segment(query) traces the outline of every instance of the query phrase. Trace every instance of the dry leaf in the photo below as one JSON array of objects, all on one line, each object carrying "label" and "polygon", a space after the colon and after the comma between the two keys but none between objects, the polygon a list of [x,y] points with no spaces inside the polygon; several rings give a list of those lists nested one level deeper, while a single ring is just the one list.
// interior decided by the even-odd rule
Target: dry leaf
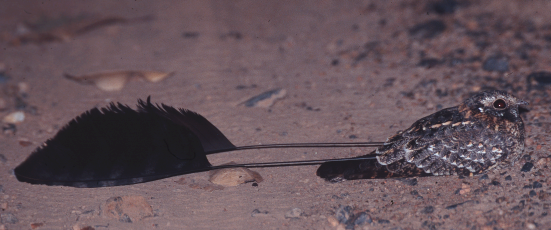
[{"label": "dry leaf", "polygon": [[11,44],[17,46],[22,44],[33,43],[39,44],[49,42],[69,41],[76,36],[99,28],[111,25],[118,24],[135,22],[150,21],[154,17],[150,15],[132,19],[128,19],[114,16],[110,17],[94,17],[84,16],[71,17],[49,18],[41,18],[40,20],[33,23],[22,23],[18,25],[19,36],[18,36],[10,41]]},{"label": "dry leaf", "polygon": [[142,79],[153,83],[158,82],[162,80],[167,77],[171,76],[173,72],[170,73],[154,71],[133,71],[116,71],[96,73],[77,76],[73,75],[65,74],[65,77],[83,84],[94,84],[100,89],[104,91],[116,91],[121,90],[128,81],[132,79]]},{"label": "dry leaf", "polygon": [[247,107],[255,107],[268,108],[272,106],[276,101],[281,99],[285,97],[286,95],[286,91],[287,90],[279,88],[281,89],[276,89],[264,92],[260,94],[249,99],[242,103],[243,104]]}]

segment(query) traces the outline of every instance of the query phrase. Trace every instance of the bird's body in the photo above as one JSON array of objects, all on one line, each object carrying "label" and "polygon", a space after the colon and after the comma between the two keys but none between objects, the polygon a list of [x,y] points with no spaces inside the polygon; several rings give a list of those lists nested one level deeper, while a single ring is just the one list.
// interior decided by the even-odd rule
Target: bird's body
[{"label": "bird's body", "polygon": [[377,160],[359,160],[347,162],[329,162],[321,165],[317,173],[320,177],[330,180],[379,178],[439,175],[467,174],[472,173],[476,174],[495,167],[507,166],[515,162],[521,155],[524,149],[524,126],[518,110],[519,105],[528,104],[505,92],[497,91],[489,91],[476,94],[457,106],[444,109],[418,120],[410,127],[388,138],[385,143],[370,155],[376,154]]},{"label": "bird's body", "polygon": [[[18,180],[34,184],[59,185],[79,187],[95,187],[124,185],[145,182],[178,175],[212,170],[223,167],[253,167],[297,165],[323,163],[317,171],[317,175],[328,180],[382,178],[479,173],[489,169],[514,163],[522,154],[524,147],[524,126],[518,111],[519,105],[528,104],[502,91],[490,91],[477,94],[458,106],[444,109],[417,121],[411,127],[392,136],[383,144],[379,142],[355,143],[304,143],[242,146],[236,147],[211,123],[199,114],[183,109],[178,109],[165,105],[153,105],[148,98],[147,102],[139,100],[138,109],[134,110],[121,104],[112,104],[106,108],[90,110],[71,121],[52,138],[39,147],[13,171]],[[255,163],[239,165],[212,166],[208,160],[207,155],[223,152],[248,149],[295,147],[341,147],[345,146],[379,147],[374,153],[352,160],[348,159]]]}]

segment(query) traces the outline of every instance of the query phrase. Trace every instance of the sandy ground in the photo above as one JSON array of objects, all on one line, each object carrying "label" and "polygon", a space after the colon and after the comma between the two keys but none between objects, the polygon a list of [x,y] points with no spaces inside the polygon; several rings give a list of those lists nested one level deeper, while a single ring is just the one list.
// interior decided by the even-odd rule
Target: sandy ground
[{"label": "sandy ground", "polygon": [[[14,128],[4,124],[0,142],[0,229],[334,229],[346,227],[360,229],[544,229],[551,227],[549,165],[551,69],[551,1],[469,1],[428,3],[424,1],[71,1],[2,1],[0,9],[0,62],[4,67],[0,80],[5,107],[0,112],[2,118],[15,111],[25,111],[25,120]],[[52,136],[67,122],[88,109],[115,101],[134,106],[137,99],[151,95],[153,101],[196,111],[208,118],[236,145],[267,143],[381,141],[420,118],[443,108],[456,105],[472,93],[486,89],[504,89],[530,102],[529,111],[523,113],[527,131],[527,154],[514,167],[473,177],[434,177],[405,180],[365,180],[329,183],[315,176],[316,166],[256,169],[265,179],[255,187],[250,183],[211,192],[193,184],[208,184],[208,173],[199,173],[128,186],[87,189],[34,185],[18,182],[12,172],[36,147]],[[119,17],[129,19],[153,15],[151,20],[117,23],[51,42],[24,42],[13,40],[27,28],[23,24],[66,20],[84,15],[94,17]],[[209,156],[211,163],[299,160],[350,157],[367,153],[370,149],[346,148],[342,149],[293,149],[246,151]],[[82,85],[63,77],[64,73],[79,75],[108,70],[151,70],[175,72],[173,76],[157,83],[130,81],[121,91],[105,92],[91,85]],[[153,215],[129,222],[102,215],[100,206],[111,197],[141,196],[152,206]],[[269,108],[245,107],[241,102],[260,93],[279,88],[286,89],[286,97]],[[346,211],[350,205],[350,214],[367,213],[364,223],[335,223]],[[541,78],[534,77],[536,72],[541,72]],[[531,164],[535,167],[521,172]]]}]

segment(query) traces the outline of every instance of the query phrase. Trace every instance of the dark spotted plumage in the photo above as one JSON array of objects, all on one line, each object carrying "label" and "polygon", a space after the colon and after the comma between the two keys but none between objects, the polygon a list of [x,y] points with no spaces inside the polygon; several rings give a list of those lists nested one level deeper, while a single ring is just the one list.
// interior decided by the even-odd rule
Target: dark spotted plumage
[{"label": "dark spotted plumage", "polygon": [[485,91],[477,94],[469,98],[458,106],[444,109],[421,119],[415,122],[410,128],[400,131],[396,135],[389,137],[385,143],[375,151],[365,156],[376,155],[377,159],[365,160],[357,160],[346,162],[328,162],[321,165],[317,172],[318,176],[331,180],[373,178],[466,174],[477,174],[492,168],[511,165],[518,160],[524,149],[524,125],[519,113],[519,106],[529,104],[509,94],[501,91]]}]

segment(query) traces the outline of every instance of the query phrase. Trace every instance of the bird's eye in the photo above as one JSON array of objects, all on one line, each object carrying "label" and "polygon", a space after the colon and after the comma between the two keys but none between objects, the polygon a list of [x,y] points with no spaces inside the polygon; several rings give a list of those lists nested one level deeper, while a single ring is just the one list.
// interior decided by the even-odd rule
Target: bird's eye
[{"label": "bird's eye", "polygon": [[503,109],[507,107],[507,103],[503,100],[501,99],[497,99],[499,100],[494,101],[493,105],[495,109]]}]

